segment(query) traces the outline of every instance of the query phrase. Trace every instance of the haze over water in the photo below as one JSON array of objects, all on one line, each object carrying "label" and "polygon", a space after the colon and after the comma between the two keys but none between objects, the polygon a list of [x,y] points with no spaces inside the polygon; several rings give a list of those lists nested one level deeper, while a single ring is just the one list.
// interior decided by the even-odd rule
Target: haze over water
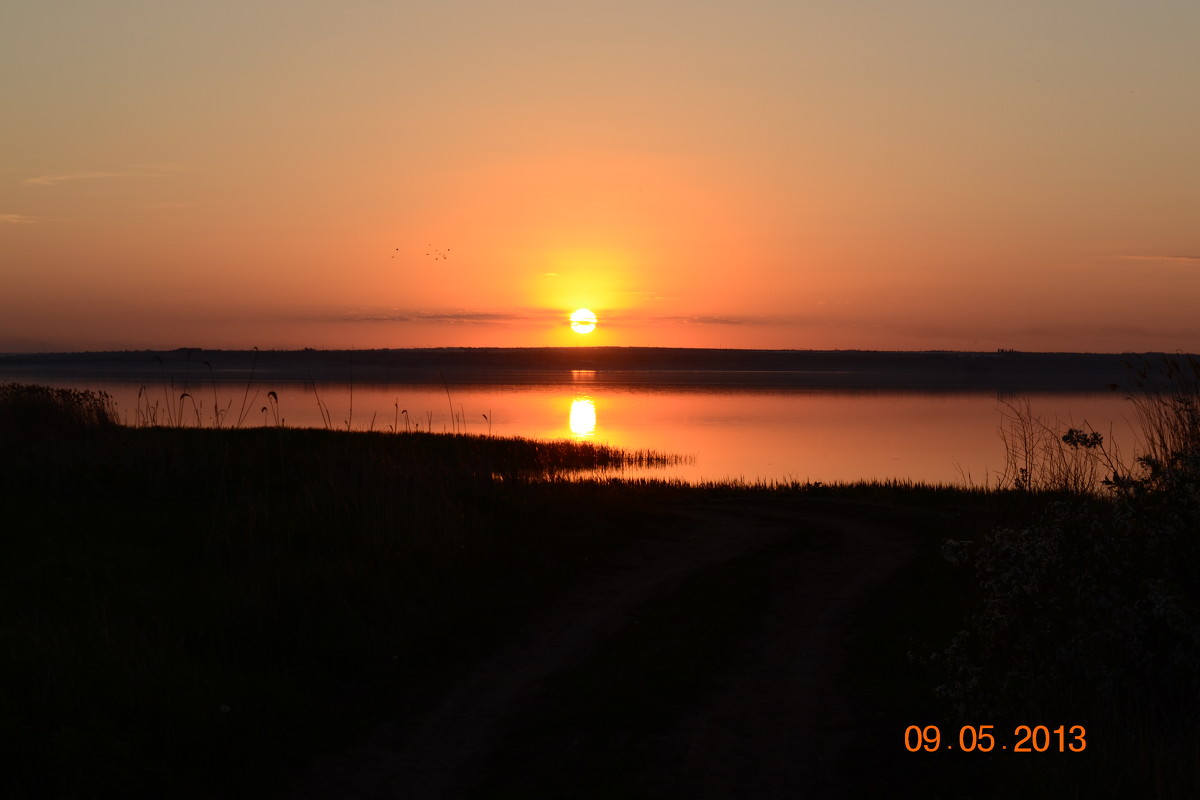
[{"label": "haze over water", "polygon": [[[848,391],[824,389],[775,390],[704,387],[617,387],[591,384],[585,380],[574,384],[563,383],[433,387],[426,385],[363,383],[265,383],[246,392],[235,384],[220,384],[216,392],[225,427],[270,425],[365,431],[423,431],[586,441],[634,450],[653,450],[687,457],[686,462],[663,468],[625,470],[621,476],[678,479],[693,483],[724,480],[825,482],[894,479],[939,483],[993,485],[1006,464],[999,429],[1012,404],[1028,401],[1032,411],[1062,430],[1087,424],[1128,450],[1135,440],[1130,403],[1114,393],[1039,393],[1001,398],[992,392]],[[123,422],[213,427],[214,388],[200,383],[189,386],[189,397],[180,401],[181,383],[172,388],[131,382],[55,380],[53,384],[110,392]],[[274,390],[278,405],[266,396]]]},{"label": "haze over water", "polygon": [[1128,456],[1135,450],[1132,366],[1153,367],[1157,357],[1010,353],[917,353],[758,351],[634,348],[466,349],[351,351],[178,351],[0,356],[0,379],[108,391],[124,423],[223,427],[273,425],[364,431],[420,431],[589,441],[629,450],[654,450],[688,458],[684,464],[632,474],[699,482],[729,479],[826,482],[886,479],[991,485],[1006,466],[1000,426],[1025,406],[1060,436],[1069,427],[1094,429]]}]

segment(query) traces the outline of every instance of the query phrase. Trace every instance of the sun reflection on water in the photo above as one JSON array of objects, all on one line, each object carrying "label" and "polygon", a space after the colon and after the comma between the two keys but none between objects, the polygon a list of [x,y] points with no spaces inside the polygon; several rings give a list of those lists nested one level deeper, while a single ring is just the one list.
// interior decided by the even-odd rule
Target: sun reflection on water
[{"label": "sun reflection on water", "polygon": [[588,437],[595,435],[596,423],[596,410],[594,401],[589,397],[577,397],[572,401],[569,416],[569,427],[573,435],[577,437]]}]

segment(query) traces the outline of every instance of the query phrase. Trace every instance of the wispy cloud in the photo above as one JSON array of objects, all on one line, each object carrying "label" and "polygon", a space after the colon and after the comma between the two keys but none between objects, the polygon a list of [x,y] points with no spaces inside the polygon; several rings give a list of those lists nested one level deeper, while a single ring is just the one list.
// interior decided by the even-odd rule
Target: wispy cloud
[{"label": "wispy cloud", "polygon": [[468,311],[446,312],[411,311],[395,309],[389,310],[357,310],[345,313],[340,318],[345,321],[360,321],[415,323],[474,324],[484,324],[527,321],[537,318],[523,313],[477,312]]},{"label": "wispy cloud", "polygon": [[22,182],[26,186],[56,186],[72,181],[92,181],[104,178],[142,178],[143,173],[111,173],[91,172],[89,173],[51,173],[47,175],[39,175],[34,178],[27,178]]},{"label": "wispy cloud", "polygon": [[140,165],[125,171],[84,170],[78,171],[60,171],[23,179],[22,184],[28,186],[52,186],[75,181],[86,181],[117,178],[157,178],[184,171],[189,168],[183,164],[160,163]]},{"label": "wispy cloud", "polygon": [[1133,255],[1122,255],[1117,257],[1122,260],[1133,261],[1168,262],[1200,263],[1200,255],[1175,254],[1173,255],[1151,254],[1135,254]]},{"label": "wispy cloud", "polygon": [[654,321],[691,325],[739,325],[752,324],[761,320],[747,317],[704,315],[685,315],[687,316],[661,317]]},{"label": "wispy cloud", "polygon": [[20,225],[27,224],[31,224],[37,221],[34,217],[22,214],[4,213],[0,213],[0,224],[15,224]]},{"label": "wispy cloud", "polygon": [[[567,314],[560,309],[519,309],[507,312],[462,310],[448,311],[361,308],[337,314],[335,319],[345,322],[388,322],[402,324],[487,325],[567,323]],[[618,327],[695,326],[743,326],[788,324],[802,321],[793,316],[733,315],[716,315],[706,314],[684,315],[641,314],[631,311],[612,311],[598,313],[602,325]]]},{"label": "wispy cloud", "polygon": [[791,315],[784,316],[756,315],[725,315],[703,314],[679,315],[639,315],[618,312],[607,316],[608,321],[634,326],[675,325],[692,326],[741,326],[768,325],[797,322],[797,318]]},{"label": "wispy cloud", "polygon": [[[525,309],[508,312],[478,311],[420,311],[400,309],[359,309],[339,314],[339,320],[354,322],[385,322],[427,324],[486,324],[541,323],[557,320],[566,323],[568,315],[557,309]],[[600,314],[602,324],[639,327],[657,325],[726,326],[769,324],[781,320],[756,316],[716,315],[644,315],[616,311]]]}]

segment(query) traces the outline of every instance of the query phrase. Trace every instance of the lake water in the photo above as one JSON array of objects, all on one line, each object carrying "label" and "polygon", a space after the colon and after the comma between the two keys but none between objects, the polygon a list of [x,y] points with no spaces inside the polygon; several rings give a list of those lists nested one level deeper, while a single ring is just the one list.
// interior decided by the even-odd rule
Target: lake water
[{"label": "lake water", "polygon": [[632,476],[651,475],[697,482],[729,479],[830,482],[895,478],[929,482],[992,484],[1004,467],[1004,445],[998,431],[1011,403],[1025,404],[1059,431],[1088,424],[1129,453],[1136,447],[1131,404],[1119,393],[1039,393],[1000,397],[994,392],[857,391],[812,389],[617,386],[595,381],[593,373],[579,371],[568,382],[470,385],[264,383],[248,388],[230,383],[190,385],[181,406],[181,387],[110,381],[39,381],[55,385],[104,390],[112,394],[126,423],[182,418],[184,424],[212,427],[214,406],[224,409],[224,423],[252,426],[282,422],[286,425],[361,430],[412,430],[591,441],[628,449],[647,449],[688,456],[688,462],[665,469],[628,472]]}]

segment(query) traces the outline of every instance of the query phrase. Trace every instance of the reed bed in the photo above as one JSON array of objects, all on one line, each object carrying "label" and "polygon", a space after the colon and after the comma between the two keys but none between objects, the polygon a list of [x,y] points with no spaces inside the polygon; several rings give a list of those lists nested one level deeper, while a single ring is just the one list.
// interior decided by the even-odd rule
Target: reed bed
[{"label": "reed bed", "polygon": [[6,433],[13,434],[22,430],[43,433],[72,433],[118,425],[118,415],[114,400],[107,393],[15,383],[0,384],[0,426],[4,426]]}]

